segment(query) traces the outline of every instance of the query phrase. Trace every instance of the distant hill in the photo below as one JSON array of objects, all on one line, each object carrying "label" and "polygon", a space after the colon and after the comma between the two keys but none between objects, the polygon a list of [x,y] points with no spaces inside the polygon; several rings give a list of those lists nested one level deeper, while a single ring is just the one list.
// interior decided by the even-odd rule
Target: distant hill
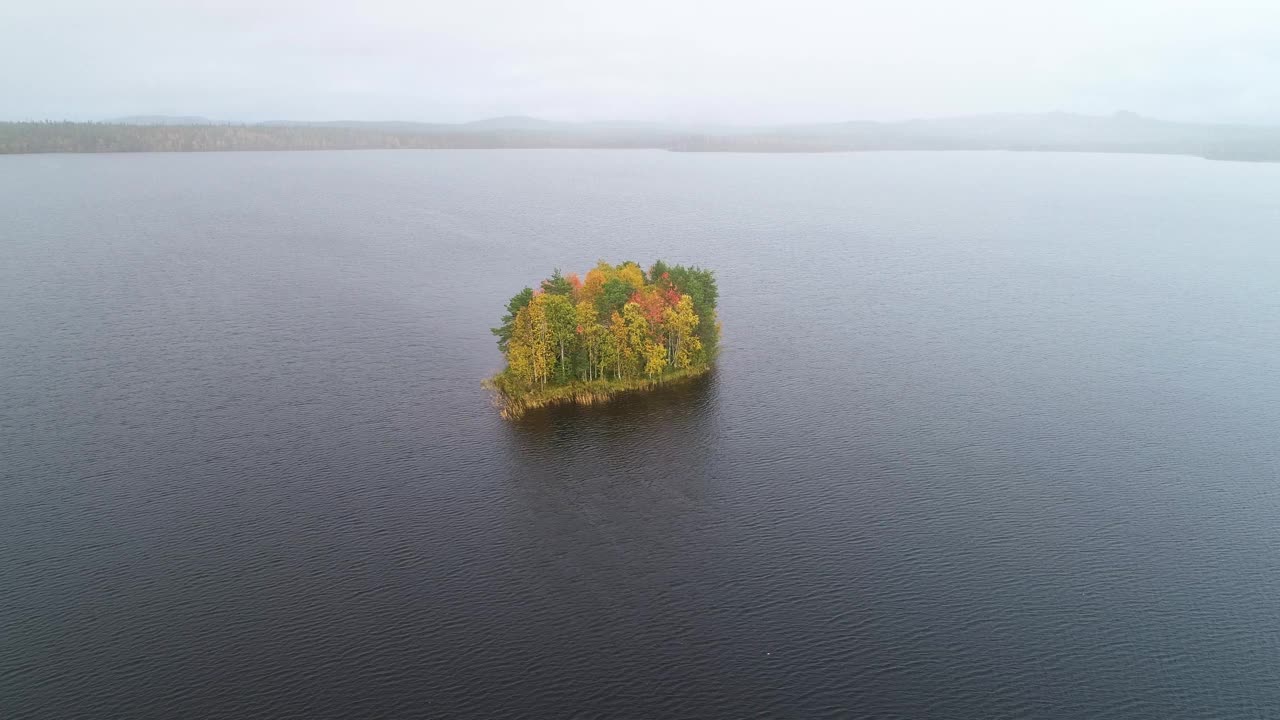
[{"label": "distant hill", "polygon": [[218,124],[201,117],[135,116],[102,123],[0,123],[0,153],[356,149],[490,149],[545,148],[660,149],[688,152],[836,152],[894,150],[987,150],[1182,154],[1224,160],[1280,161],[1280,131],[1279,127],[1166,122],[1123,112],[1104,117],[1064,113],[996,114],[889,122],[860,121],[772,126],[705,126],[618,122],[570,123],[515,116],[452,124],[399,121],[278,121],[250,124]]},{"label": "distant hill", "polygon": [[1108,116],[1093,116],[1064,113],[1022,114],[995,114],[884,123],[862,122],[786,126],[756,130],[735,136],[708,135],[688,138],[674,149],[689,151],[753,151],[790,152],[897,150],[980,150],[1118,152],[1192,155],[1215,159],[1280,161],[1280,127],[1166,122],[1123,112]]},{"label": "distant hill", "polygon": [[330,128],[390,133],[420,133],[449,132],[459,126],[451,124],[429,123],[406,121],[268,121],[252,125],[259,127],[289,127]]},{"label": "distant hill", "polygon": [[506,116],[463,123],[457,126],[461,129],[480,131],[505,130],[534,131],[545,131],[566,129],[576,127],[571,123],[563,123],[524,116]]}]

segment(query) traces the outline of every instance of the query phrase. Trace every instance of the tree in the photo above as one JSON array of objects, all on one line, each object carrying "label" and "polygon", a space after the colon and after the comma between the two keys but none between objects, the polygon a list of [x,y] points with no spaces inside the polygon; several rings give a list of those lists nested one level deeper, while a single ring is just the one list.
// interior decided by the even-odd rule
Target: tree
[{"label": "tree", "polygon": [[648,275],[652,283],[656,285],[662,285],[665,281],[668,286],[670,281],[668,276],[669,267],[663,260],[657,260],[651,267]]},{"label": "tree", "polygon": [[609,348],[613,361],[613,377],[622,380],[627,379],[627,370],[631,363],[631,353],[627,340],[627,323],[615,309],[609,317]]},{"label": "tree", "polygon": [[645,368],[645,372],[651,379],[655,379],[662,374],[668,364],[667,348],[662,344],[649,339],[644,346]]},{"label": "tree", "polygon": [[708,357],[714,357],[719,337],[719,327],[715,311],[718,298],[718,291],[713,273],[699,268],[677,265],[668,268],[667,273],[672,284],[683,294],[689,295],[692,299],[694,310],[700,320],[698,330],[699,338]]},{"label": "tree", "polygon": [[649,322],[656,325],[663,322],[664,312],[668,305],[670,299],[679,300],[679,294],[672,297],[653,286],[647,286],[631,294],[630,301],[639,304]]},{"label": "tree", "polygon": [[[517,330],[514,337],[510,339],[506,353],[507,365],[507,370],[520,385],[530,386],[535,383],[535,379],[532,356],[533,352],[528,333]],[[526,311],[523,315],[526,327],[529,315]]]},{"label": "tree", "polygon": [[634,291],[643,288],[646,283],[643,271],[637,263],[628,261],[618,266],[617,271],[617,277],[629,285]]},{"label": "tree", "polygon": [[575,328],[579,339],[579,345],[585,353],[585,363],[582,363],[585,379],[589,381],[596,379],[597,374],[601,372],[601,354],[602,347],[607,341],[608,333],[605,327],[600,323],[598,314],[595,307],[591,302],[584,300],[575,305],[575,313],[577,324]]},{"label": "tree", "polygon": [[536,300],[518,311],[506,352],[509,371],[519,384],[526,386],[545,383],[547,372],[554,358],[551,354],[551,349],[545,339],[545,311],[541,302]]},{"label": "tree", "polygon": [[632,302],[627,302],[621,316],[624,327],[624,341],[622,352],[628,375],[638,372],[645,358],[646,347],[650,340],[651,327],[640,306]]},{"label": "tree", "polygon": [[614,268],[605,261],[601,259],[595,268],[591,269],[586,275],[583,285],[578,295],[579,299],[595,303],[602,293],[604,283],[614,274]]},{"label": "tree", "polygon": [[560,268],[556,268],[551,277],[542,281],[541,288],[547,295],[566,296],[572,296],[574,287],[571,282],[561,274]]},{"label": "tree", "polygon": [[676,306],[667,308],[664,312],[664,322],[667,332],[669,357],[673,365],[679,369],[687,368],[699,361],[702,348],[702,343],[696,332],[700,319],[694,311],[692,297],[686,294],[681,296]]},{"label": "tree", "polygon": [[555,364],[555,348],[546,311],[546,295],[537,295],[523,313],[528,313],[530,365],[533,379],[544,387]]},{"label": "tree", "polygon": [[561,382],[571,371],[568,361],[572,356],[577,335],[576,333],[577,321],[575,309],[569,298],[564,295],[550,293],[539,296],[539,300],[544,309],[547,321],[550,342],[554,347],[558,356],[557,370]]},{"label": "tree", "polygon": [[611,277],[604,282],[597,300],[597,306],[601,316],[606,316],[616,312],[620,312],[635,290],[630,284],[618,277]]},{"label": "tree", "polygon": [[580,282],[576,274],[563,275],[558,269],[535,289],[525,288],[508,302],[501,326],[492,330],[507,358],[505,387],[544,388],[550,384],[564,385],[573,381],[593,382],[610,378],[625,382],[641,376],[658,382],[667,372],[702,367],[713,356],[720,331],[715,312],[717,290],[713,273],[698,268],[655,262],[647,276],[636,263],[626,262],[615,267],[601,260]]},{"label": "tree", "polygon": [[619,332],[625,335],[625,327],[622,322],[619,314],[615,312],[611,316],[611,323],[607,326],[603,326],[604,330],[597,360],[601,378],[606,378],[608,369],[614,369],[616,379],[621,377],[621,363],[620,346],[618,336]]},{"label": "tree", "polygon": [[529,305],[533,298],[533,289],[526,287],[510,299],[506,306],[507,313],[502,318],[502,323],[500,327],[490,329],[497,338],[498,346],[503,353],[507,352],[507,346],[511,337],[517,314],[520,310]]}]

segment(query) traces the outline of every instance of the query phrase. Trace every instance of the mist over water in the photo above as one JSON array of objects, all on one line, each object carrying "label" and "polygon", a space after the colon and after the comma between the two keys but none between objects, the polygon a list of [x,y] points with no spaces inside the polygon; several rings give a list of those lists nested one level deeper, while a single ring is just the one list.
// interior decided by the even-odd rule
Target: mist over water
[{"label": "mist over water", "polygon": [[426,4],[392,0],[342,4],[303,0],[192,2],[65,0],[57,3],[13,2],[0,29],[0,120],[98,120],[135,115],[204,116],[227,122],[298,120],[394,120],[454,122],[509,115],[530,115],[554,120],[761,124],[887,120],[1007,112],[1067,111],[1097,115],[1124,109],[1172,121],[1280,124],[1279,58],[1275,54],[1280,5],[1262,0],[1226,3],[1209,0],[1077,0],[1071,4],[1017,0],[910,0],[840,3],[816,0],[598,2],[581,0],[529,3],[500,0]]},{"label": "mist over water", "polygon": [[[366,152],[0,157],[0,638],[0,715],[13,718],[484,717],[1265,717],[1280,705],[1280,494],[1277,489],[1280,382],[1277,378],[1280,167],[1168,157],[982,153],[759,155],[568,151]],[[490,332],[510,295],[556,268],[582,272],[600,259],[696,263],[718,271],[725,349],[715,372],[699,382],[592,408],[566,408],[501,422],[478,384],[501,363]]]}]

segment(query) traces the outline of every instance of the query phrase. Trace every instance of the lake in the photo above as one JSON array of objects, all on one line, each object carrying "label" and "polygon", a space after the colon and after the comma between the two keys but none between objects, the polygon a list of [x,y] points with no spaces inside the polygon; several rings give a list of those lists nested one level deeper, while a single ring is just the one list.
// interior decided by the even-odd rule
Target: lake
[{"label": "lake", "polygon": [[[7,718],[821,718],[1272,718],[1280,707],[1280,165],[1220,163],[1181,157],[1037,153],[687,154],[652,151],[369,151],[362,152],[0,156],[0,716]],[[479,384],[502,363],[490,332],[510,295],[559,268],[582,273],[600,259],[697,263],[717,270],[724,335],[721,362],[706,380],[597,407],[540,411],[517,423],[501,421]]]}]

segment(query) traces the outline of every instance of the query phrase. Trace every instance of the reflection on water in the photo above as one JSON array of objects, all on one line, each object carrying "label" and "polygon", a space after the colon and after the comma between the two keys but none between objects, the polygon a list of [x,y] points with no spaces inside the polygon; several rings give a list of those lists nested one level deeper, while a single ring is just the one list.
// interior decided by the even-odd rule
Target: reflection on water
[{"label": "reflection on water", "polygon": [[[507,444],[508,488],[536,523],[565,523],[565,527],[591,533],[605,530],[607,517],[628,525],[639,521],[640,534],[667,542],[673,536],[662,529],[678,522],[688,508],[697,504],[717,475],[713,471],[717,430],[717,377],[714,371],[700,378],[651,391],[628,394],[599,405],[547,407],[509,424],[504,435]],[[571,552],[594,545],[569,531],[534,535],[544,542],[549,539]]]},{"label": "reflection on water", "polygon": [[[623,650],[678,639],[687,664],[714,665],[717,628],[708,615],[695,616],[679,609],[677,588],[703,583],[711,576],[701,568],[725,566],[709,539],[722,519],[713,517],[711,497],[720,474],[714,471],[718,381],[714,371],[699,379],[646,392],[631,393],[600,405],[545,408],[508,425],[508,476],[504,546],[516,549],[521,576],[527,583],[519,612],[533,623],[564,623],[538,633],[541,652],[570,659],[583,658],[582,643]],[[626,677],[639,659],[610,653],[587,661],[576,671],[589,678]],[[671,682],[680,682],[678,669],[670,666],[653,668]]]},{"label": "reflection on water", "polygon": [[[698,506],[716,477],[712,469],[717,443],[717,374],[713,371],[702,377],[650,391],[630,393],[601,404],[586,406],[567,405],[541,409],[511,423],[504,435],[508,445],[508,487],[539,528],[549,523],[558,526],[555,532],[534,531],[529,540],[573,557],[584,553],[593,558],[607,538],[620,532],[631,535],[641,544],[667,544],[679,539],[676,527],[691,508]],[[618,557],[604,564],[622,561]]]}]

